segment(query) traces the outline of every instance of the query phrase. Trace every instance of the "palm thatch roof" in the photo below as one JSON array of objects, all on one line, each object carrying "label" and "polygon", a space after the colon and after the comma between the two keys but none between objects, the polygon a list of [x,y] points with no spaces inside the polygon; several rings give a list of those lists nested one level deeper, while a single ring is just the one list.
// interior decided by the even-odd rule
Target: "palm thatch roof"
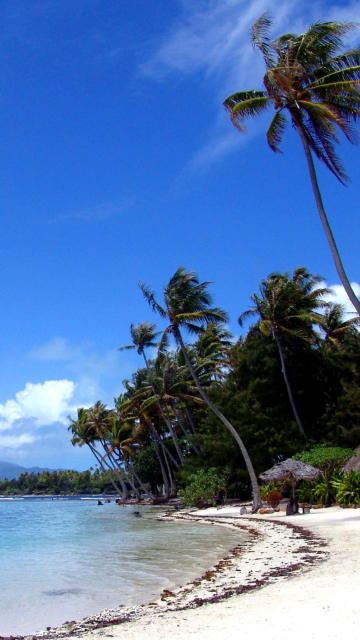
[{"label": "palm thatch roof", "polygon": [[289,479],[293,481],[302,480],[314,481],[322,472],[316,468],[299,461],[290,458],[277,464],[274,467],[260,475],[261,479],[268,482],[273,481]]},{"label": "palm thatch roof", "polygon": [[344,472],[347,473],[351,470],[356,470],[354,471],[360,472],[360,446],[355,449],[355,455],[348,460],[344,466],[343,469]]}]

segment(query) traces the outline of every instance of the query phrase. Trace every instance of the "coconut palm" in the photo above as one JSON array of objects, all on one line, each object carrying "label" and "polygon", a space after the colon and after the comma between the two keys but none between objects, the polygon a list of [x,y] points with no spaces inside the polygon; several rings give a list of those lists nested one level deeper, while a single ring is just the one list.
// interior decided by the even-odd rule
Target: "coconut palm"
[{"label": "coconut palm", "polygon": [[[156,395],[155,388],[151,378],[149,363],[145,353],[146,348],[154,347],[158,347],[157,337],[160,336],[161,332],[155,332],[157,324],[151,324],[145,321],[136,325],[131,324],[130,329],[133,344],[118,348],[119,351],[133,349],[137,349],[138,354],[143,356],[145,364],[149,382],[152,388],[154,395]],[[160,413],[173,439],[174,443],[180,462],[184,460],[183,454],[177,441],[176,434],[173,429],[169,418],[164,410],[160,401],[158,399],[157,404]],[[156,435],[154,432],[154,436],[156,439]]]},{"label": "coconut palm", "polygon": [[324,313],[322,318],[318,322],[319,327],[323,331],[325,347],[332,345],[331,346],[339,347],[348,334],[356,333],[356,329],[360,324],[360,317],[353,317],[346,320],[344,319],[345,311],[345,306],[334,302],[328,306]]},{"label": "coconut palm", "polygon": [[260,283],[260,295],[254,293],[251,297],[255,306],[241,314],[239,318],[239,325],[243,325],[244,320],[255,315],[260,317],[258,324],[260,330],[263,334],[272,336],[276,342],[280,358],[282,371],[289,399],[296,422],[301,433],[305,436],[305,430],[297,410],[287,372],[286,364],[282,342],[297,339],[313,341],[317,338],[313,327],[315,323],[319,324],[321,320],[318,310],[327,304],[321,299],[331,291],[325,287],[320,288],[316,286],[322,280],[321,276],[313,276],[303,267],[298,267],[294,272],[292,279],[286,274],[274,273]]},{"label": "coconut palm", "polygon": [[313,24],[303,35],[286,34],[274,40],[269,39],[270,19],[265,12],[252,27],[252,44],[262,51],[266,68],[264,79],[265,91],[242,91],[229,96],[223,104],[230,113],[232,122],[240,132],[245,132],[243,121],[273,106],[275,113],[267,133],[268,145],[277,153],[287,124],[286,113],[290,118],[291,124],[298,131],[305,153],[317,207],[340,279],[355,309],[360,315],[360,303],[352,288],[345,272],[323,204],[313,160],[314,153],[344,185],[348,179],[341,162],[335,151],[335,143],[339,143],[338,132],[343,133],[350,142],[356,141],[353,125],[360,116],[360,48],[342,52],[342,39],[357,25],[353,23],[326,22]]},{"label": "coconut palm", "polygon": [[253,493],[253,511],[257,510],[261,505],[260,490],[250,457],[237,431],[233,426],[212,402],[201,385],[183,339],[181,331],[182,327],[190,333],[197,335],[201,334],[204,326],[210,321],[216,324],[227,322],[227,313],[219,308],[211,308],[211,297],[208,291],[209,282],[200,283],[196,274],[192,271],[186,272],[183,267],[179,267],[164,289],[165,306],[163,307],[156,301],[154,292],[143,282],[138,282],[142,292],[152,309],[162,317],[170,320],[170,325],[165,329],[161,343],[163,346],[171,333],[181,350],[199,393],[208,406],[232,434],[240,448],[250,477]]},{"label": "coconut palm", "polygon": [[71,440],[73,446],[82,446],[86,444],[96,459],[102,470],[106,474],[114,488],[120,497],[124,500],[127,498],[128,494],[127,488],[122,479],[118,478],[121,485],[121,489],[116,485],[110,472],[113,470],[110,464],[105,461],[96,447],[96,443],[98,437],[92,426],[89,422],[87,409],[81,408],[77,410],[77,419],[75,420],[68,416],[70,423],[68,429],[72,432],[73,436]]}]

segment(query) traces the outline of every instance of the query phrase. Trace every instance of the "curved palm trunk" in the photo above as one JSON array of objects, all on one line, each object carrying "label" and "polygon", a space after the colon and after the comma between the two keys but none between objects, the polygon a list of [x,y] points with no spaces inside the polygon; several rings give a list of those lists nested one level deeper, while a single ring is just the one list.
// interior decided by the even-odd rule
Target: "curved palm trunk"
[{"label": "curved palm trunk", "polygon": [[281,362],[282,372],[285,382],[289,399],[294,415],[296,421],[299,429],[302,435],[306,436],[305,431],[299,416],[297,410],[287,375],[285,360],[280,341],[279,337],[275,331],[274,333],[275,337],[280,357]]},{"label": "curved palm trunk", "polygon": [[131,470],[134,478],[137,482],[139,485],[140,489],[142,489],[145,495],[146,494],[147,494],[153,499],[154,497],[151,492],[150,490],[147,490],[143,483],[141,479],[135,470],[132,464],[131,465]]},{"label": "curved palm trunk", "polygon": [[128,496],[128,490],[120,473],[118,469],[115,461],[112,455],[112,453],[108,446],[102,441],[101,442],[103,447],[106,453],[102,460],[105,461],[105,456],[107,457],[106,462],[108,466],[115,474],[121,486],[124,496],[124,501]]},{"label": "curved palm trunk", "polygon": [[[126,499],[127,495],[125,495],[121,492],[119,488],[114,481],[109,472],[105,467],[102,460],[101,456],[92,445],[88,443],[88,445],[91,451],[98,462],[102,470],[106,475],[116,491],[122,500]],[[125,486],[125,490],[126,494],[127,494],[127,490]]]},{"label": "curved palm trunk", "polygon": [[168,454],[167,449],[162,441],[161,441],[164,457],[168,472],[170,481],[170,494],[173,496],[177,495],[176,494],[176,488],[173,476],[169,462],[167,452]]},{"label": "curved palm trunk", "polygon": [[171,423],[171,421],[166,403],[165,406],[165,410],[167,418],[167,425],[170,431],[171,436],[174,443],[175,448],[180,461],[181,462],[183,462],[184,458],[184,456],[181,450],[178,440],[177,436],[176,431]]},{"label": "curved palm trunk", "polygon": [[174,327],[174,333],[176,340],[179,344],[196,386],[200,394],[206,403],[213,412],[222,422],[231,433],[235,439],[241,451],[250,477],[253,494],[253,512],[257,511],[262,505],[259,486],[255,472],[249,455],[239,435],[233,426],[217,408],[212,402],[202,387],[197,376],[192,364],[178,327]]},{"label": "curved palm trunk", "polygon": [[[183,461],[184,457],[179,446],[176,435],[174,432],[168,413],[165,416],[160,400],[157,400],[157,404],[162,417],[166,424],[169,430],[171,435],[177,452],[179,457],[181,463]],[[147,371],[149,381],[154,395],[156,395],[156,392],[153,383],[151,379],[149,366],[144,349],[142,352],[144,359]]]},{"label": "curved palm trunk", "polygon": [[360,315],[360,302],[352,288],[345,271],[338,251],[332,231],[327,218],[318,184],[315,168],[311,151],[307,139],[300,125],[298,126],[299,132],[304,149],[308,165],[311,181],[316,202],[321,221],[326,235],[339,277],[350,300],[354,306],[358,314]]},{"label": "curved palm trunk", "polygon": [[159,463],[163,480],[164,486],[164,498],[167,500],[170,496],[170,488],[168,476],[165,469],[161,455],[159,450],[157,438],[157,433],[155,436],[155,429],[152,425],[151,430],[151,437],[154,447],[155,452]]},{"label": "curved palm trunk", "polygon": [[183,432],[185,437],[188,441],[190,445],[197,455],[200,455],[200,451],[196,444],[190,440],[190,435],[186,428],[183,420],[179,413],[179,412],[177,408],[174,403],[173,406],[173,410],[176,418],[180,427]]}]

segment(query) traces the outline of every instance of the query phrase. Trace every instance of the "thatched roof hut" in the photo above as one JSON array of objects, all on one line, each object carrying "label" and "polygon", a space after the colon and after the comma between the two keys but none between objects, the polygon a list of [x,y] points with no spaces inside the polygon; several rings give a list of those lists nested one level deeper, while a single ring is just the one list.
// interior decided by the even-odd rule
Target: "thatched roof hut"
[{"label": "thatched roof hut", "polygon": [[289,479],[297,481],[298,480],[304,480],[313,481],[322,473],[319,469],[296,460],[290,458],[277,464],[269,470],[261,474],[260,478],[268,482],[273,481]]},{"label": "thatched roof hut", "polygon": [[291,480],[293,489],[293,498],[295,501],[295,486],[297,481],[301,480],[314,481],[322,473],[319,469],[296,460],[290,458],[277,464],[274,467],[260,475],[261,480],[268,482],[290,479]]}]

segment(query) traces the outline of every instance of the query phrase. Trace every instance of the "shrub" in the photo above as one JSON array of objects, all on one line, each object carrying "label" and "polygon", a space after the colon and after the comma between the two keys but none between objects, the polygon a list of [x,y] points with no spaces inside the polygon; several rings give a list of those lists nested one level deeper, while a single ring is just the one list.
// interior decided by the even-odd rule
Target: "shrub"
[{"label": "shrub", "polygon": [[360,474],[355,471],[356,470],[352,470],[340,479],[335,479],[331,482],[336,491],[336,498],[339,504],[349,505],[352,504],[360,504]]},{"label": "shrub", "polygon": [[282,495],[278,490],[274,489],[275,490],[270,491],[268,495],[267,500],[268,504],[273,508],[277,508],[281,499],[282,499]]},{"label": "shrub", "polygon": [[271,491],[278,490],[279,486],[279,483],[271,482],[268,484],[264,485],[260,487],[260,495],[262,500],[268,500],[268,497]]},{"label": "shrub", "polygon": [[215,506],[216,502],[216,497],[220,491],[225,491],[225,480],[224,475],[217,472],[216,468],[212,467],[207,471],[201,470],[196,473],[189,476],[190,483],[185,489],[178,492],[182,499],[184,505],[192,507],[199,507],[206,503]]}]

